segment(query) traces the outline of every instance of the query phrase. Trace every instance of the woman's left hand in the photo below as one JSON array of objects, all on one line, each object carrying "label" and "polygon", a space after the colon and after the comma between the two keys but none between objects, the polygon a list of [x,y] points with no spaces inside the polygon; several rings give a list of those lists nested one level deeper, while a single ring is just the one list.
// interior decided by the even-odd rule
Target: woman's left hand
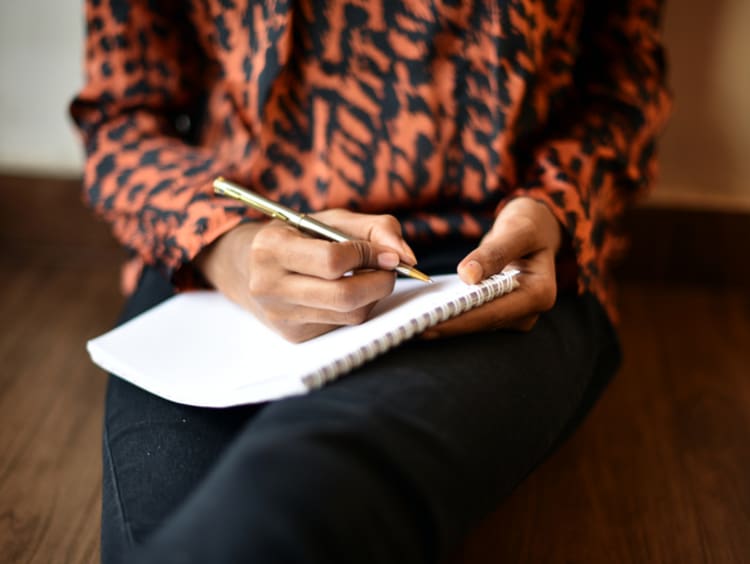
[{"label": "woman's left hand", "polygon": [[552,308],[557,295],[555,257],[561,243],[562,227],[547,206],[530,198],[520,197],[509,202],[502,210],[489,233],[483,238],[479,246],[465,257],[458,265],[458,274],[465,283],[475,284],[510,265],[520,269],[519,287],[510,294],[435,326],[422,334],[426,338],[435,338],[485,330],[504,328],[527,331],[532,329],[541,313]]}]

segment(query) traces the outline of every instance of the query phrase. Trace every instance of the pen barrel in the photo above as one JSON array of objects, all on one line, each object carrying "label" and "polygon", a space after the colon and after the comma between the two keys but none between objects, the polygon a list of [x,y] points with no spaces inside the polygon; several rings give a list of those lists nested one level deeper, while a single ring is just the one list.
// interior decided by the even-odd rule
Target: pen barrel
[{"label": "pen barrel", "polygon": [[289,208],[242,187],[219,176],[213,183],[214,191],[218,194],[234,198],[263,213],[270,217],[288,222],[293,222],[294,218],[299,215]]},{"label": "pen barrel", "polygon": [[352,241],[353,238],[332,227],[322,223],[307,215],[301,214],[298,221],[295,222],[295,227],[312,235],[315,235],[336,242],[341,242]]},{"label": "pen barrel", "polygon": [[[217,177],[213,183],[214,191],[218,194],[234,198],[269,216],[283,221],[306,233],[335,242],[348,242],[356,239],[303,213],[299,213],[285,206],[257,194],[221,177]],[[429,277],[415,268],[400,262],[395,270],[403,275],[427,282],[432,282]]]},{"label": "pen barrel", "polygon": [[[302,213],[298,220],[293,221],[294,225],[299,229],[313,235],[337,242],[353,241],[355,239]],[[430,283],[431,279],[426,275],[418,270],[400,261],[394,270],[402,275],[426,282]]]}]

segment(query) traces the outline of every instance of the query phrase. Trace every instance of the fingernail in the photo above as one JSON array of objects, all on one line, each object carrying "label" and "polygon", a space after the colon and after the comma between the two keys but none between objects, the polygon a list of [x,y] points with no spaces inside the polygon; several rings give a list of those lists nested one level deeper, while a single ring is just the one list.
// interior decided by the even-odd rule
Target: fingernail
[{"label": "fingernail", "polygon": [[407,254],[410,261],[410,265],[414,266],[417,262],[416,256],[410,247],[405,243],[403,243],[402,248],[406,254]]},{"label": "fingernail", "polygon": [[377,259],[378,266],[384,269],[393,269],[400,263],[400,259],[397,253],[391,252],[385,252],[378,254]]},{"label": "fingernail", "polygon": [[470,282],[475,283],[481,281],[484,277],[483,269],[480,263],[476,260],[472,260],[467,263],[461,266],[459,270],[459,274],[462,275],[461,277]]}]

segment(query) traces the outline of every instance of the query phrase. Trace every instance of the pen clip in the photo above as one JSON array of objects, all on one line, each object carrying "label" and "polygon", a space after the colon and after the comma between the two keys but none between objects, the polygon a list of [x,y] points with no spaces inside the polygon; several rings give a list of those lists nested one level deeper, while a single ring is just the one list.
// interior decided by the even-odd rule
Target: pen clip
[{"label": "pen clip", "polygon": [[219,177],[214,180],[213,184],[214,192],[218,194],[230,197],[240,201],[272,218],[278,219],[294,225],[296,218],[296,213],[257,194],[255,194],[240,188],[227,181],[223,177]]}]

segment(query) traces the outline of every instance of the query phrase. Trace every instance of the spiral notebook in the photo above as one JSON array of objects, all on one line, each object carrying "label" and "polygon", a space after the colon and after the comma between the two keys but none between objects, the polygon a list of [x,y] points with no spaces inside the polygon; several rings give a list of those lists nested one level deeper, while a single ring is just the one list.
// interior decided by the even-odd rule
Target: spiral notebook
[{"label": "spiral notebook", "polygon": [[87,347],[94,364],[150,392],[175,402],[204,407],[222,407],[266,401],[303,393],[322,386],[438,323],[512,291],[517,285],[518,270],[507,270],[476,285],[466,285],[455,275],[435,276],[431,285],[410,279],[398,279],[393,293],[378,303],[364,324],[340,328],[303,343],[293,344],[283,339],[250,314],[215,291],[201,291],[178,294],[117,328],[88,342]]}]

